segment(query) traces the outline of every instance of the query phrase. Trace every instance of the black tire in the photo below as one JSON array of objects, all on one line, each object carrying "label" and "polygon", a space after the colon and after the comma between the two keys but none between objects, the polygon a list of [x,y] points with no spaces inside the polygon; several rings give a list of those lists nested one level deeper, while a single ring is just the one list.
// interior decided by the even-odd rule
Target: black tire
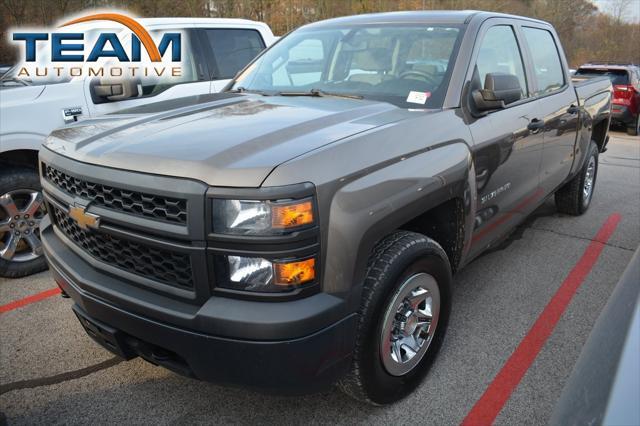
[{"label": "black tire", "polygon": [[[577,216],[583,214],[590,206],[594,191],[597,178],[598,164],[598,159],[599,153],[597,144],[593,141],[591,141],[588,154],[585,163],[579,173],[562,187],[555,192],[555,202],[558,211],[565,214]],[[588,167],[592,158],[594,159],[595,168],[593,174],[592,186],[590,191],[588,197],[585,197],[584,189],[585,185],[585,180],[587,176]]]},{"label": "black tire", "polygon": [[[13,191],[22,190],[27,190],[41,192],[41,187],[38,174],[36,170],[28,168],[16,168],[5,169],[0,175],[0,197]],[[30,260],[20,261],[11,261],[0,258],[0,277],[11,278],[17,278],[27,276],[47,269],[47,265],[43,255]],[[4,242],[8,240],[6,232],[0,231],[0,252],[4,247]],[[8,218],[6,210],[0,206],[0,224]]]},{"label": "black tire", "polygon": [[[340,388],[346,393],[358,400],[374,405],[382,405],[392,403],[403,398],[413,391],[422,381],[434,360],[441,345],[445,332],[451,307],[451,269],[446,253],[437,242],[421,234],[404,231],[399,231],[388,236],[376,245],[367,265],[367,275],[364,284],[356,339],[351,370],[339,383]],[[401,376],[389,374],[383,364],[380,349],[385,312],[394,299],[397,289],[410,277],[423,272],[430,274],[435,280],[440,292],[440,314],[434,335],[423,356],[413,369]]]},{"label": "black tire", "polygon": [[627,128],[627,134],[631,136],[636,136],[639,134],[640,130],[640,114],[638,114],[635,119],[633,123],[629,126]]}]

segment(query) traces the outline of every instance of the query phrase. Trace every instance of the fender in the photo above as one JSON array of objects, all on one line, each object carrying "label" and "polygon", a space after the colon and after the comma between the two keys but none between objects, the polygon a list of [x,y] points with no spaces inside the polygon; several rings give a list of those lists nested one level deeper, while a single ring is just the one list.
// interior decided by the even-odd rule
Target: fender
[{"label": "fender", "polygon": [[15,133],[8,133],[0,134],[0,155],[3,153],[16,150],[31,150],[38,151],[45,140],[47,135],[35,132],[17,132]]},{"label": "fender", "polygon": [[[578,100],[581,106],[581,116],[574,154],[574,161],[567,181],[573,178],[582,168],[587,156],[590,143],[592,139],[602,138],[602,141],[596,140],[599,145],[600,150],[602,151],[606,142],[607,135],[611,118],[610,114],[611,106],[611,93],[607,90],[603,90],[587,98],[579,98]],[[597,126],[604,126],[604,135],[594,134]],[[580,97],[580,87],[576,91]]]},{"label": "fender", "polygon": [[18,165],[36,169],[38,163],[37,159],[39,150],[45,138],[44,135],[36,133],[11,133],[0,135],[0,172],[4,172],[5,167],[14,165]]},{"label": "fender", "polygon": [[472,138],[459,109],[430,112],[394,110],[392,118],[386,115],[365,118],[369,122],[376,122],[382,125],[327,145],[277,166],[263,183],[263,187],[276,186],[307,181],[316,186],[321,234],[321,260],[320,279],[323,284],[323,291],[346,300],[345,315],[358,309],[368,256],[377,241],[413,219],[448,200],[459,199],[464,207],[464,237],[456,245],[460,253],[459,266],[464,261],[470,245],[477,196],[471,151]]},{"label": "fender", "polygon": [[464,207],[464,237],[462,243],[462,262],[469,248],[475,213],[476,195],[473,164],[468,146],[462,141],[452,141],[410,156],[402,157],[398,161],[349,183],[336,192],[332,200],[329,214],[330,220],[326,251],[324,290],[332,293],[351,292],[349,296],[351,309],[356,309],[360,302],[360,295],[366,271],[366,264],[375,243],[406,223],[444,202],[458,198]]}]

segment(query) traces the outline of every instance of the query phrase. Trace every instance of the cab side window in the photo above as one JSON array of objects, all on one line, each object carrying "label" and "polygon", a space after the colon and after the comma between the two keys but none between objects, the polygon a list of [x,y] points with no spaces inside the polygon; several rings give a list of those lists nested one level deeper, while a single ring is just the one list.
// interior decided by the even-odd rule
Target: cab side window
[{"label": "cab side window", "polygon": [[173,76],[170,69],[165,69],[161,75],[154,74],[154,69],[145,77],[141,79],[142,96],[154,96],[178,84],[197,82],[198,78],[195,61],[194,54],[190,47],[190,43],[183,43],[182,50],[182,62],[180,68],[180,76]]},{"label": "cab side window", "polygon": [[486,32],[479,51],[476,64],[480,79],[481,84],[484,84],[486,75],[490,73],[504,73],[514,75],[518,78],[522,92],[522,98],[528,98],[527,84],[522,57],[514,32],[511,26],[505,25],[499,25],[491,28]]},{"label": "cab side window", "polygon": [[563,87],[565,83],[564,73],[558,50],[552,35],[549,31],[542,29],[527,27],[523,27],[523,32],[532,57],[534,70],[534,74],[537,84],[536,96],[547,94],[555,91]]},{"label": "cab side window", "polygon": [[214,79],[228,79],[232,78],[265,48],[265,44],[259,32],[255,30],[247,29],[208,29],[205,31],[207,40],[212,50],[217,70]]}]

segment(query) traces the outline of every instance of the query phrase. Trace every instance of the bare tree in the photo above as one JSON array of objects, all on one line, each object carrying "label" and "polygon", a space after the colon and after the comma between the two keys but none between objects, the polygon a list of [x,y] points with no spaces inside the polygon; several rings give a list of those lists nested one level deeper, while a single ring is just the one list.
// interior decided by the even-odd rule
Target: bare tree
[{"label": "bare tree", "polygon": [[8,10],[11,17],[14,25],[22,25],[25,20],[25,14],[27,2],[20,0],[3,0],[3,5],[6,10]]},{"label": "bare tree", "polygon": [[619,24],[623,22],[624,18],[630,7],[632,3],[632,0],[610,0],[607,2],[610,13],[613,17],[615,21],[615,23]]}]

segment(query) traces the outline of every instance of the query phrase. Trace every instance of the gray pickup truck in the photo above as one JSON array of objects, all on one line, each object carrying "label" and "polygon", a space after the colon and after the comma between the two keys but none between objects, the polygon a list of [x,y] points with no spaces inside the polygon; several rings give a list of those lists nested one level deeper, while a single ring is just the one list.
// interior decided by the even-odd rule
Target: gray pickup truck
[{"label": "gray pickup truck", "polygon": [[58,285],[74,302],[73,309],[88,334],[107,349],[127,359],[138,356],[189,377],[289,394],[320,390],[336,382],[350,395],[373,404],[388,404],[410,393],[425,376],[443,340],[450,312],[452,275],[484,251],[498,243],[544,200],[554,194],[559,212],[574,215],[585,213],[592,199],[600,154],[607,144],[612,90],[608,79],[592,80],[573,86],[556,32],[547,22],[485,12],[411,12],[346,17],[306,25],[284,37],[241,71],[222,93],[166,101],[75,124],[52,133],[40,153],[41,182],[50,220],[41,230],[45,254]]}]

